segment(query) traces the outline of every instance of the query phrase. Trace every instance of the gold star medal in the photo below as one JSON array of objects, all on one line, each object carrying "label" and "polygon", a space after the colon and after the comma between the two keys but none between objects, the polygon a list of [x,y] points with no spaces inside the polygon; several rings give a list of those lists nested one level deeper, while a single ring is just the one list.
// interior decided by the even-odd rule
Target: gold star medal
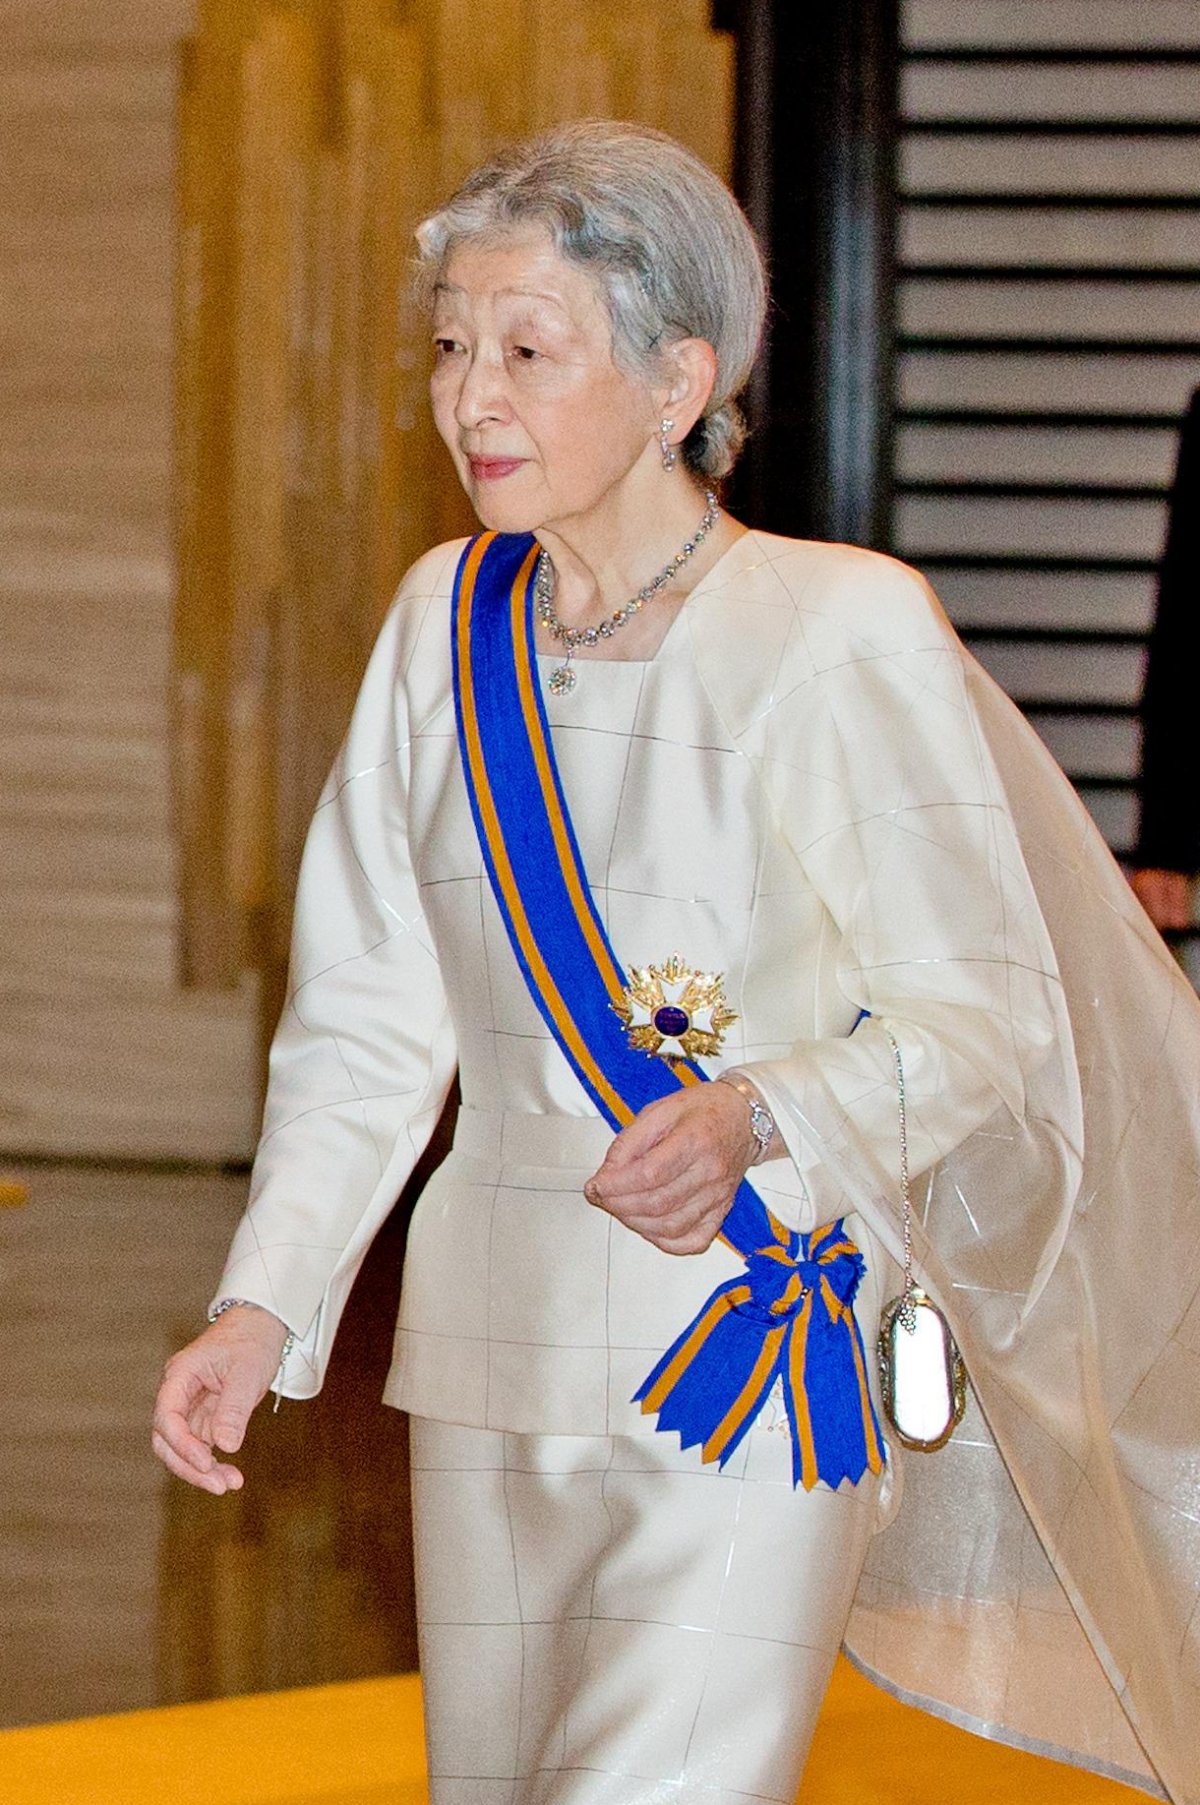
[{"label": "gold star medal", "polygon": [[631,981],[625,989],[623,1003],[612,1005],[624,1024],[630,1046],[671,1062],[685,1059],[712,1058],[719,1054],[725,1029],[739,1018],[728,1008],[723,991],[724,974],[708,974],[687,966],[680,956],[675,953],[660,966],[631,969]]}]

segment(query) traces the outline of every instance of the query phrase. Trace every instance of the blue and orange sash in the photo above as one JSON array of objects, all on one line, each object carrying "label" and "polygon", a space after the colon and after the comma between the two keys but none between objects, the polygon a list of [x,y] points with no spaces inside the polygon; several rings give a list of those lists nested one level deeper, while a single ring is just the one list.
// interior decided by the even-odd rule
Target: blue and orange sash
[{"label": "blue and orange sash", "polygon": [[[707,1077],[692,1062],[668,1062],[631,1047],[613,1006],[622,1002],[627,982],[596,911],[557,772],[536,670],[533,642],[533,577],[539,548],[533,536],[483,534],[469,542],[455,577],[452,624],[455,698],[462,766],[486,868],[517,959],[541,1015],[595,1106],[617,1131],[629,1124],[646,1104]],[[790,1232],[771,1215],[750,1184],[740,1183],[720,1236],[745,1262],[745,1273],[721,1285],[634,1395],[661,1430],[678,1431],[683,1447],[701,1446],[703,1461],[727,1462],[754,1421],[776,1380],[780,1379],[792,1438],[794,1481],[806,1488],[882,1470],[882,1440],[868,1389],[862,1339],[851,1307],[865,1263],[839,1221],[806,1235]]]}]

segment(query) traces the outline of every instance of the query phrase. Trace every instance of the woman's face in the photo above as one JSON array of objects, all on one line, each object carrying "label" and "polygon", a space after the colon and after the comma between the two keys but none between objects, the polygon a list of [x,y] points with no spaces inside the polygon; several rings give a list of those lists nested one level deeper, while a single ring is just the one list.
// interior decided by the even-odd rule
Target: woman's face
[{"label": "woman's face", "polygon": [[464,242],[449,254],[436,290],[434,312],[435,364],[430,385],[436,424],[481,522],[493,530],[522,532],[565,525],[600,505],[643,457],[657,458],[658,413],[652,391],[630,379],[613,363],[611,323],[600,290],[588,274],[560,257],[548,234],[539,230],[485,243]]}]

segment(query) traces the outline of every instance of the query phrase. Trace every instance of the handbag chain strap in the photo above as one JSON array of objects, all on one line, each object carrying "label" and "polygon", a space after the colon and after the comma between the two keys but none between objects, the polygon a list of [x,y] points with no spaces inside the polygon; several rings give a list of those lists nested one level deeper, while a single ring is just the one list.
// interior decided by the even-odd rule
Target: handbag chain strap
[{"label": "handbag chain strap", "polygon": [[899,1044],[890,1029],[885,1026],[883,1031],[891,1047],[897,1086],[900,1144],[900,1163],[903,1251],[903,1287],[899,1317],[902,1326],[909,1334],[916,1330],[915,1284],[913,1270],[912,1211],[908,1151],[906,1093],[903,1063]]}]

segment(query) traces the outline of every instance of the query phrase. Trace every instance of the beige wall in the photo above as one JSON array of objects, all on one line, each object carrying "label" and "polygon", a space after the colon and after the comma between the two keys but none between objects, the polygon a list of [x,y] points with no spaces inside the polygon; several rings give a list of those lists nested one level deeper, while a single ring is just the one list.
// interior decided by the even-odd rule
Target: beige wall
[{"label": "beige wall", "polygon": [[177,919],[168,768],[168,677],[172,603],[171,442],[173,151],[177,44],[193,22],[180,0],[8,0],[0,17],[0,687],[0,1148],[209,1159],[245,1153],[252,1137],[255,1094],[252,1001],[243,995],[182,995],[175,983]]}]

